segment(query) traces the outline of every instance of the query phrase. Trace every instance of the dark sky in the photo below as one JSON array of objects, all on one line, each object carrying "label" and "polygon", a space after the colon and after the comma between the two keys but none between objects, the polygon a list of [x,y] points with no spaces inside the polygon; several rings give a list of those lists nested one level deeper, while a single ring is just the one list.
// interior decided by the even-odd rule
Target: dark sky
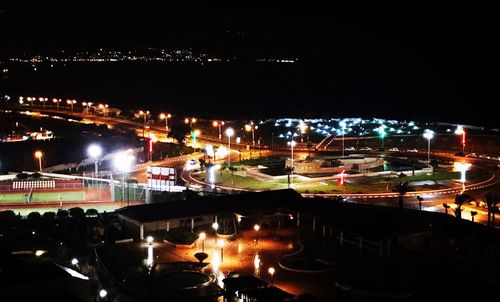
[{"label": "dark sky", "polygon": [[492,102],[498,102],[499,95],[497,87],[499,64],[498,40],[500,16],[495,1],[450,1],[446,3],[439,1],[370,1],[366,3],[351,1],[347,4],[319,5],[305,0],[302,6],[289,1],[271,5],[265,2],[247,2],[247,7],[225,6],[211,3],[186,5],[173,4],[168,1],[76,1],[61,2],[32,1],[17,1],[13,4],[0,4],[0,35],[2,39],[1,55],[18,54],[21,50],[43,51],[55,48],[123,47],[144,46],[179,47],[193,47],[220,53],[298,55],[312,63],[305,71],[314,73],[316,67],[322,76],[309,83],[308,92],[313,103],[327,104],[331,86],[336,86],[334,96],[344,101],[355,100],[359,101],[337,107],[349,113],[388,115],[388,108],[394,108],[394,115],[404,112],[411,116],[451,121],[464,120],[492,125],[499,124]]}]

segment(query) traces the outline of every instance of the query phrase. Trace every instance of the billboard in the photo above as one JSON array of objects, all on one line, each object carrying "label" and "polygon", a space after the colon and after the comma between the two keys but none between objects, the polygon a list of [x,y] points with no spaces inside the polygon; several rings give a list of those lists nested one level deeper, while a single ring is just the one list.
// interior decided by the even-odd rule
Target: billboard
[{"label": "billboard", "polygon": [[176,181],[176,172],[175,168],[164,167],[156,166],[147,166],[147,185],[149,189],[159,191],[170,191],[174,190],[175,185]]}]

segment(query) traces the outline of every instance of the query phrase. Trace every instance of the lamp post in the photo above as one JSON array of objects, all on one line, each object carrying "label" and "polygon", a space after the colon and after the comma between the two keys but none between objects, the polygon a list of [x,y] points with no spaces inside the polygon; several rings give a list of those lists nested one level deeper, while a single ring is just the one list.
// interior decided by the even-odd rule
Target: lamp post
[{"label": "lamp post", "polygon": [[213,228],[215,233],[214,236],[214,241],[216,245],[217,243],[217,231],[219,226],[217,222],[215,222],[212,224],[212,228]]},{"label": "lamp post", "polygon": [[222,139],[221,126],[225,125],[225,122],[223,121],[213,121],[212,125],[214,126],[212,127],[218,127],[218,134],[219,132],[218,136],[220,141]]},{"label": "lamp post", "polygon": [[462,153],[464,153],[465,147],[465,136],[466,134],[464,128],[462,126],[458,126],[456,130],[455,129],[455,134],[460,135],[462,136],[461,140],[462,148]]},{"label": "lamp post", "polygon": [[430,165],[430,142],[434,135],[434,131],[427,129],[426,129],[423,134],[423,137],[427,139],[428,141],[428,165]]},{"label": "lamp post", "polygon": [[143,137],[145,137],[145,131],[147,120],[147,116],[148,116],[150,112],[148,111],[146,111],[140,110],[139,113],[140,116],[143,116]]},{"label": "lamp post", "polygon": [[99,145],[95,144],[93,144],[89,146],[87,150],[88,155],[94,159],[95,166],[94,179],[97,179],[98,177],[98,162],[99,158],[102,154],[102,149]]},{"label": "lamp post", "polygon": [[273,267],[269,267],[268,272],[270,275],[271,276],[270,281],[270,285],[273,286],[273,277],[275,273],[275,269]]},{"label": "lamp post", "polygon": [[306,123],[305,123],[301,120],[299,123],[299,127],[298,125],[301,135],[301,142],[303,142],[303,133],[304,135],[308,127]]},{"label": "lamp post", "polygon": [[225,241],[224,240],[220,240],[218,245],[220,246],[221,252],[221,256],[220,261],[222,264],[223,260],[223,248],[225,244]]},{"label": "lamp post", "polygon": [[161,113],[160,115],[160,119],[163,120],[163,119],[165,120],[165,124],[166,136],[168,137],[169,130],[168,125],[168,119],[172,117],[173,116],[169,113],[165,114],[166,113]]},{"label": "lamp post", "polygon": [[345,148],[344,145],[344,138],[346,126],[347,126],[345,121],[344,120],[339,123],[340,127],[341,125],[342,133],[342,157],[344,157]]},{"label": "lamp post", "polygon": [[249,124],[245,125],[245,130],[247,131],[251,131],[252,133],[252,146],[254,149],[255,143],[255,138],[254,133],[257,128],[258,130],[258,126],[256,124],[255,126],[253,122],[252,122]]},{"label": "lamp post", "polygon": [[71,113],[72,113],[74,112],[73,108],[74,110],[74,105],[76,104],[76,100],[69,100],[65,101],[71,106]]},{"label": "lamp post", "polygon": [[43,152],[38,150],[34,153],[35,158],[37,158],[39,163],[39,171],[42,172],[42,161],[41,161],[43,156]]},{"label": "lamp post", "polygon": [[385,125],[381,125],[378,129],[379,135],[381,139],[381,144],[382,144],[381,148],[384,148],[384,138],[386,135],[385,129]]},{"label": "lamp post", "polygon": [[202,252],[204,252],[204,242],[206,238],[206,234],[205,232],[201,232],[199,235],[199,240],[201,240],[202,244]]},{"label": "lamp post", "polygon": [[229,168],[231,164],[230,160],[231,152],[230,142],[231,144],[231,136],[234,135],[234,130],[231,128],[227,128],[226,130],[226,134],[228,138],[228,164]]},{"label": "lamp post", "polygon": [[[127,174],[132,166],[134,161],[135,161],[135,157],[131,154],[131,150],[126,150],[128,151],[123,151],[118,153],[115,157],[113,162],[116,169],[117,169],[123,173],[122,199],[124,199],[124,191],[126,174]],[[129,206],[128,191],[128,185],[127,188],[127,206]]]},{"label": "lamp post", "polygon": [[255,224],[254,227],[255,232],[256,230],[256,244],[258,244],[259,238],[259,234],[260,226],[259,224]]},{"label": "lamp post", "polygon": [[190,129],[192,130],[192,125],[197,122],[197,119],[193,117],[189,117],[185,118],[185,123],[190,125]]},{"label": "lamp post", "polygon": [[292,176],[291,179],[292,185],[293,183],[293,179],[294,163],[294,153],[293,155],[294,146],[297,144],[295,143],[297,142],[293,141],[293,137],[292,135],[292,140],[290,142],[286,143],[291,146],[291,172],[290,172]]}]

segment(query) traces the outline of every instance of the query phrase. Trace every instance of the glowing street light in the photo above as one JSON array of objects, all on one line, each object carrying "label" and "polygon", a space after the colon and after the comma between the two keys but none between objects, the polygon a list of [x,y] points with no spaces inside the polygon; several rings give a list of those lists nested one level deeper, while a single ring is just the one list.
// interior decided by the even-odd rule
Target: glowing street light
[{"label": "glowing street light", "polygon": [[275,269],[273,267],[269,267],[268,272],[270,275],[271,276],[270,281],[271,286],[273,286],[273,277],[275,273]]},{"label": "glowing street light", "polygon": [[147,117],[150,113],[151,112],[147,111],[140,110],[139,113],[140,116],[143,116],[143,137],[145,137],[145,130],[147,121]]},{"label": "glowing street light", "polygon": [[258,126],[256,125],[254,125],[253,120],[250,124],[246,124],[245,126],[245,130],[249,132],[251,131],[252,133],[252,145],[254,148],[255,144],[255,140],[254,133],[257,128],[258,130]]},{"label": "glowing street light", "polygon": [[99,296],[102,300],[103,299],[107,296],[107,291],[105,289],[101,289],[99,292]]},{"label": "glowing street light", "polygon": [[259,234],[260,226],[259,224],[255,224],[254,227],[253,227],[256,232],[256,244],[258,244],[259,238]]},{"label": "glowing street light", "polygon": [[39,163],[39,171],[42,172],[42,161],[41,161],[43,156],[43,152],[38,150],[34,153],[34,157],[38,159]]},{"label": "glowing street light", "polygon": [[71,106],[71,113],[75,112],[73,111],[74,107],[73,109],[74,105],[78,102],[75,100],[69,100],[65,101]]},{"label": "glowing street light", "polygon": [[459,125],[455,131],[455,134],[460,135],[462,136],[461,140],[462,148],[462,153],[464,153],[465,147],[465,141],[466,143],[465,136],[466,134],[464,129],[463,127]]},{"label": "glowing street light", "polygon": [[219,226],[217,222],[214,222],[212,225],[213,230],[214,228],[215,233],[214,238],[215,238],[214,242],[215,240],[215,244],[217,244],[217,231]]},{"label": "glowing street light", "polygon": [[199,240],[201,240],[202,244],[202,252],[204,252],[204,242],[206,238],[206,234],[205,232],[201,232],[199,235]]},{"label": "glowing street light", "polygon": [[291,181],[293,185],[293,179],[294,163],[294,155],[293,153],[294,147],[296,144],[296,142],[292,140],[291,141],[286,143],[290,146],[291,146],[291,176],[292,174]]},{"label": "glowing street light", "polygon": [[379,135],[381,139],[382,144],[382,148],[384,148],[384,138],[386,135],[385,128],[387,127],[384,125],[382,125],[378,128],[377,129],[379,133]]},{"label": "glowing street light", "polygon": [[344,140],[345,130],[347,125],[345,121],[343,119],[339,124],[342,130],[342,157],[344,157],[345,148],[344,147]]},{"label": "glowing street light", "polygon": [[430,165],[430,142],[431,140],[434,136],[434,131],[433,131],[429,129],[425,129],[424,134],[423,132],[423,137],[427,139],[428,141],[428,165]]},{"label": "glowing street light", "polygon": [[169,113],[165,114],[166,113],[161,113],[160,115],[160,119],[163,120],[164,118],[165,122],[165,128],[167,133],[166,134],[168,138],[169,127],[168,129],[168,119],[172,117],[173,116]]},{"label": "glowing street light", "polygon": [[212,125],[214,126],[212,127],[218,127],[219,133],[219,140],[221,140],[222,139],[221,126],[225,125],[225,122],[223,121],[213,121]]},{"label": "glowing street light", "polygon": [[192,129],[192,124],[196,123],[197,121],[197,119],[193,117],[189,117],[185,118],[184,122],[186,123],[184,124],[188,124],[190,125],[190,129]]},{"label": "glowing street light", "polygon": [[154,240],[155,239],[151,236],[147,236],[146,240],[148,244],[148,245],[152,245],[152,244]]},{"label": "glowing street light", "polygon": [[[123,188],[125,187],[125,181],[126,175],[130,170],[135,160],[135,158],[133,154],[131,154],[131,150],[126,150],[128,151],[124,151],[117,153],[113,161],[114,167],[118,170],[123,173]],[[124,198],[125,191],[122,188],[122,201]],[[127,205],[129,205],[128,195],[128,191],[127,194]]]},{"label": "glowing street light", "polygon": [[102,154],[102,149],[99,145],[95,144],[93,144],[89,146],[87,150],[88,155],[92,157],[94,159],[95,167],[95,176],[93,177],[97,178],[98,176],[98,162],[99,158]]},{"label": "glowing street light", "polygon": [[308,127],[308,125],[301,120],[299,123],[299,127],[298,125],[301,135],[301,142],[303,142],[303,133],[304,135]]},{"label": "glowing street light", "polygon": [[222,263],[223,261],[223,248],[225,244],[225,241],[224,240],[220,240],[218,244],[221,250],[220,262]]},{"label": "glowing street light", "polygon": [[231,149],[230,145],[231,141],[231,136],[235,135],[234,134],[234,130],[231,128],[227,128],[226,131],[225,131],[228,138],[228,151],[229,149],[228,158],[228,166],[230,167],[231,162],[230,161],[231,153]]}]

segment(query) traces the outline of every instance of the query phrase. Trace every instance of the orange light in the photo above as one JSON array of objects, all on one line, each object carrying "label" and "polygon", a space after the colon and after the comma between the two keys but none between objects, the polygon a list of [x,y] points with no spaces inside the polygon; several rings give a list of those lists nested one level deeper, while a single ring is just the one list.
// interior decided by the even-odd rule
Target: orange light
[{"label": "orange light", "polygon": [[36,151],[34,154],[35,158],[39,159],[43,157],[43,153],[40,151]]}]

